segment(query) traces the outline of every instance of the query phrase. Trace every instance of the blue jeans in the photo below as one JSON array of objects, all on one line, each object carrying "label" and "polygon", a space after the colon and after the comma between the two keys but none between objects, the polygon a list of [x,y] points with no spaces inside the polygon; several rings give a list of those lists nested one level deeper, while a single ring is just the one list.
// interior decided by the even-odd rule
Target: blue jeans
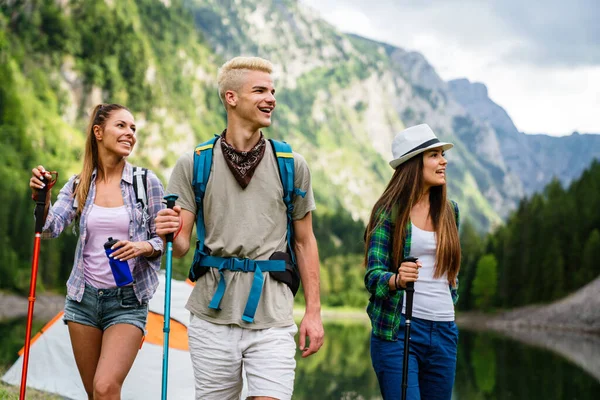
[{"label": "blue jeans", "polygon": [[[455,376],[458,336],[458,330],[454,322],[436,322],[412,317],[408,366],[408,378],[407,399],[414,400],[450,400]],[[405,319],[402,315],[398,340],[394,341],[385,340],[371,335],[371,356],[374,369],[377,376],[383,400],[400,400],[402,391],[402,377],[404,346]]]}]

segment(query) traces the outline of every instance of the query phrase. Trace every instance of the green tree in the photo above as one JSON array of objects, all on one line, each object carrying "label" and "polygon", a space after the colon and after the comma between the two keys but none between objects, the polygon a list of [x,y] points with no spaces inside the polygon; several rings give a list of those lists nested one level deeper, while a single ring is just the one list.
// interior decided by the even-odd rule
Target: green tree
[{"label": "green tree", "polygon": [[598,229],[594,229],[590,235],[584,246],[581,267],[580,271],[581,275],[577,281],[582,285],[588,283],[600,274],[600,260],[598,259],[600,256],[600,233]]},{"label": "green tree", "polygon": [[478,261],[473,286],[472,293],[474,297],[476,307],[485,310],[489,310],[491,306],[497,290],[497,260],[493,254],[486,254]]},{"label": "green tree", "polygon": [[481,235],[476,229],[474,225],[467,220],[461,227],[460,239],[462,256],[461,259],[461,269],[459,275],[459,300],[458,307],[463,310],[469,310],[474,306],[471,294],[472,285],[475,274],[477,262],[482,255],[483,243]]},{"label": "green tree", "polygon": [[537,283],[539,290],[535,291],[534,287],[530,289],[537,294],[535,298],[536,301],[550,301],[558,298],[565,294],[565,282],[564,278],[565,268],[565,260],[561,252],[558,240],[555,236],[548,242],[549,244],[547,251],[540,264],[542,265],[542,281]]}]

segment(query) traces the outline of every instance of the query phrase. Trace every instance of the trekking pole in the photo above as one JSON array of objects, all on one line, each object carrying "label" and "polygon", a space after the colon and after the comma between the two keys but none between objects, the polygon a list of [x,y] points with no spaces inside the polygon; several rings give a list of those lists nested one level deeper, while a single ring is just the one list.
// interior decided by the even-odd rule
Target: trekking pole
[{"label": "trekking pole", "polygon": [[[172,232],[166,235],[167,246],[166,251],[166,263],[165,268],[166,272],[165,281],[164,319],[163,336],[163,355],[162,378],[162,387],[161,400],[167,400],[168,363],[169,343],[170,321],[171,280],[172,272],[172,263],[173,241],[174,236]],[[171,194],[164,197],[167,202],[167,208],[173,208],[179,195]]]},{"label": "trekking pole", "polygon": [[[26,385],[31,338],[32,323],[35,299],[37,277],[41,235],[45,220],[44,215],[46,198],[48,191],[56,181],[56,179],[49,181],[44,187],[38,190],[37,195],[34,199],[36,203],[34,214],[35,216],[35,233],[33,253],[29,295],[28,300],[28,310],[25,339],[23,358],[21,382],[19,400],[25,400]],[[39,180],[45,181],[44,175]]]},{"label": "trekking pole", "polygon": [[[406,400],[408,382],[408,368],[409,352],[411,325],[412,313],[414,290],[414,282],[407,282],[405,291],[406,293],[406,304],[405,321],[404,344],[403,360],[402,381],[402,400]],[[416,262],[418,259],[414,257],[408,257],[403,260],[403,262]]]}]

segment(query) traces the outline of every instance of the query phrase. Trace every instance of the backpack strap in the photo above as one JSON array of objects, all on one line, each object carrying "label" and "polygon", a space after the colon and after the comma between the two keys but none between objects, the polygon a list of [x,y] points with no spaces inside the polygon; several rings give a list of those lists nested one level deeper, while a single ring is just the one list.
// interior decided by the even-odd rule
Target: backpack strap
[{"label": "backpack strap", "polygon": [[292,214],[294,209],[293,200],[294,195],[306,196],[306,192],[294,187],[295,170],[293,152],[291,146],[285,142],[269,139],[278,162],[279,173],[283,188],[283,200],[286,206],[287,220],[287,238],[288,250],[292,260],[292,264],[297,268],[297,264],[293,245],[293,223]]},{"label": "backpack strap", "polygon": [[73,198],[74,199],[72,207],[74,208],[72,209],[77,209],[78,207],[78,199],[75,193],[78,183],[79,185],[80,180],[79,176],[75,176],[77,177],[74,179],[72,188]]},{"label": "backpack strap", "polygon": [[263,272],[285,272],[286,264],[285,260],[256,260],[245,258],[228,258],[205,255],[200,258],[199,265],[203,267],[212,267],[218,269],[220,276],[217,288],[208,307],[216,310],[220,310],[220,304],[226,289],[226,282],[224,274],[224,270],[249,272],[253,272],[253,279],[252,284],[243,314],[242,320],[249,323],[253,322],[255,313],[261,296],[264,282]]},{"label": "backpack strap", "polygon": [[206,191],[206,187],[210,176],[212,166],[213,154],[213,148],[219,136],[215,135],[213,138],[196,146],[194,153],[194,171],[192,181],[192,185],[194,189],[196,205],[197,205],[196,222],[197,241],[196,246],[196,250],[193,263],[189,273],[190,280],[195,281],[199,278],[198,272],[194,267],[202,256],[206,255],[204,248],[205,234],[205,230],[203,208],[203,199]]},{"label": "backpack strap", "polygon": [[457,229],[458,229],[460,225],[459,218],[460,215],[458,206],[456,202],[452,200],[450,200],[454,210],[455,218]]},{"label": "backpack strap", "polygon": [[147,194],[147,176],[148,170],[145,168],[134,166],[133,169],[133,182],[134,192],[136,197],[136,201],[142,205],[142,210],[146,209],[148,203]]},{"label": "backpack strap", "polygon": [[[450,289],[452,297],[453,302],[455,305],[458,299],[458,281],[459,283],[458,276],[456,279],[454,288],[450,284]],[[458,205],[455,201],[451,200],[450,201],[454,211],[456,225],[458,231],[458,229],[460,225],[459,219],[460,215]]]},{"label": "backpack strap", "polygon": [[148,224],[150,217],[147,210],[148,205],[147,190],[147,180],[148,170],[142,167],[134,166],[133,169],[133,186],[137,204],[138,203],[141,204],[142,216],[142,221],[143,225],[147,232],[147,238],[150,238],[149,224]]},{"label": "backpack strap", "polygon": [[[205,230],[203,210],[203,201],[212,166],[214,146],[219,136],[215,134],[215,137],[197,146],[194,155],[194,171],[192,183],[194,189],[197,206],[197,215],[196,222],[197,240],[194,258],[189,275],[190,280],[195,281],[209,268],[217,268],[221,278],[208,308],[218,310],[226,288],[224,270],[252,272],[254,277],[242,319],[248,323],[252,323],[262,291],[264,281],[263,272],[282,273],[286,271],[286,264],[284,260],[258,260],[216,257],[208,254],[204,247],[205,235]],[[283,200],[286,206],[287,222],[287,242],[293,265],[297,268],[292,244],[293,238],[292,213],[293,209],[293,196],[297,194],[304,197],[306,193],[294,187],[294,160],[292,150],[288,143],[270,140],[278,163],[279,172],[283,187]]]}]

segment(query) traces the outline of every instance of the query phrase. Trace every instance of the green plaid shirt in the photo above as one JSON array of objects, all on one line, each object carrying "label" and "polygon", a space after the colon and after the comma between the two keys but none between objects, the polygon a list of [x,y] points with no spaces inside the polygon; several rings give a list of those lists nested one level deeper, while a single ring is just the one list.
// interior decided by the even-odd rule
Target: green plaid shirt
[{"label": "green plaid shirt", "polygon": [[[391,265],[392,237],[394,229],[394,211],[382,210],[379,216],[380,222],[373,232],[368,244],[367,267],[364,280],[366,288],[371,294],[367,312],[370,318],[374,335],[386,340],[397,340],[404,294],[403,290],[390,290],[388,282],[395,273],[396,267]],[[410,256],[412,230],[409,220],[403,251],[403,258]],[[455,305],[458,299],[458,278],[455,287],[449,285],[453,302]],[[451,201],[455,211],[456,221],[458,226],[459,215],[457,203]]]}]

